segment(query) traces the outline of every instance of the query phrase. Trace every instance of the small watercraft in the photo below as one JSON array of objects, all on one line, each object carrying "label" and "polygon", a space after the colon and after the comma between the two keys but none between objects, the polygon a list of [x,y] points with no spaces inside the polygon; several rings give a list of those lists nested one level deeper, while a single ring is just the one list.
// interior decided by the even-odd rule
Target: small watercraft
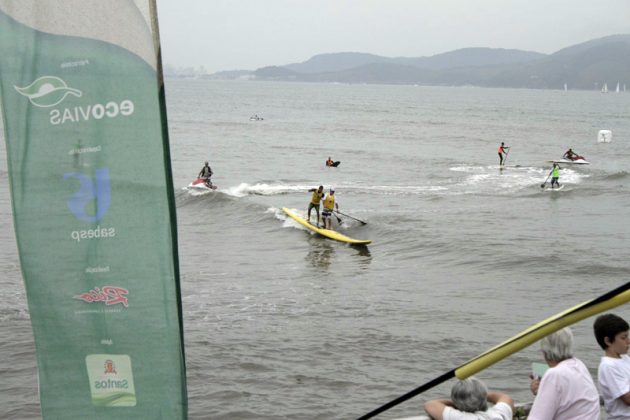
[{"label": "small watercraft", "polygon": [[302,217],[285,207],[281,208],[284,213],[303,226],[327,238],[355,245],[367,245],[371,243],[371,240],[364,240],[351,238],[340,233],[332,230],[317,227]]},{"label": "small watercraft", "polygon": [[582,157],[581,156],[573,160],[569,159],[564,159],[566,158],[555,160],[547,160],[547,162],[563,164],[573,164],[582,165],[589,164],[591,163],[587,161]]},{"label": "small watercraft", "polygon": [[216,190],[217,186],[215,185],[209,180],[201,178],[198,178],[192,182],[188,185],[188,188],[193,188],[203,190]]},{"label": "small watercraft", "polygon": [[562,185],[561,185],[557,187],[548,187],[543,190],[546,191],[554,192],[562,190],[565,186],[563,183]]}]

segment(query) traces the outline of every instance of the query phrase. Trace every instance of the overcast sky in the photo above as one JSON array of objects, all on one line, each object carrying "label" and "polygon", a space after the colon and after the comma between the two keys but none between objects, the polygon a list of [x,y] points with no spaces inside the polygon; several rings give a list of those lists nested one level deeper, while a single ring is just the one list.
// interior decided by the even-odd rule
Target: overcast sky
[{"label": "overcast sky", "polygon": [[592,39],[614,34],[630,33],[630,0],[331,0],[157,0],[164,63],[180,67],[204,65],[209,72],[240,69],[250,70],[269,65],[280,65],[305,61],[316,54],[348,51],[369,53],[391,57],[413,57],[428,56],[467,47],[485,47],[510,48],[548,53]]}]

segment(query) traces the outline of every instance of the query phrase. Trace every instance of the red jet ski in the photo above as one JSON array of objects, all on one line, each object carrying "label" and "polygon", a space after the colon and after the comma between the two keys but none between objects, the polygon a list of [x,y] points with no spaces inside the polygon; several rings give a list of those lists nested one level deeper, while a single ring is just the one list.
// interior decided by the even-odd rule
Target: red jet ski
[{"label": "red jet ski", "polygon": [[205,190],[216,190],[217,186],[212,183],[209,179],[199,178],[197,178],[197,179],[190,183],[188,187],[193,188]]}]

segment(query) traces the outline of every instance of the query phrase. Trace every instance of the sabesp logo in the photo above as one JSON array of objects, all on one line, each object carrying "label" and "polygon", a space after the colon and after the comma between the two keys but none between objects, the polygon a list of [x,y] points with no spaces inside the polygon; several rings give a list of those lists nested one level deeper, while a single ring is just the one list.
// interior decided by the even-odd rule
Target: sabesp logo
[{"label": "sabesp logo", "polygon": [[[109,172],[108,168],[100,168],[95,171],[95,177],[94,181],[90,176],[77,172],[64,173],[64,180],[73,179],[79,180],[79,189],[70,196],[67,200],[68,207],[75,217],[81,221],[92,222],[101,220],[108,211],[111,201],[111,194]],[[93,201],[95,205],[95,214],[92,215],[87,213],[88,204],[92,203]]]},{"label": "sabesp logo", "polygon": [[65,81],[55,76],[44,76],[37,79],[32,83],[25,87],[19,87],[14,85],[14,88],[21,94],[27,97],[32,104],[38,107],[51,107],[60,103],[69,95],[73,95],[80,98],[83,94],[80,90],[68,87]]},{"label": "sabesp logo", "polygon": [[110,286],[105,286],[101,288],[96,287],[89,291],[73,297],[75,299],[82,300],[89,303],[102,302],[106,305],[122,304],[124,307],[128,307],[128,299],[126,296],[129,292],[128,290],[120,287]]}]

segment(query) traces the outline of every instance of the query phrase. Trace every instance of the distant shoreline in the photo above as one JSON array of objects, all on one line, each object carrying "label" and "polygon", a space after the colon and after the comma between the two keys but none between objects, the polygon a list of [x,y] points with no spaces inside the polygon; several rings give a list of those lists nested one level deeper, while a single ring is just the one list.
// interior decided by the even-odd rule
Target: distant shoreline
[{"label": "distant shoreline", "polygon": [[221,71],[209,74],[203,68],[176,68],[170,65],[165,65],[164,74],[170,78],[197,78],[213,80],[242,80],[358,84],[410,85],[435,86],[467,86],[565,90],[596,90],[607,93],[626,90],[626,86],[630,87],[630,34],[620,34],[592,40],[564,48],[552,54],[548,54],[514,49],[490,48],[466,48],[426,57],[385,57],[367,53],[349,52],[330,53],[317,55],[304,62],[281,65],[272,65],[252,70],[239,70]]},{"label": "distant shoreline", "polygon": [[[336,82],[316,82],[289,80],[269,80],[247,79],[218,79],[203,77],[181,77],[165,76],[165,81],[195,81],[218,82],[234,82],[273,83],[293,83],[316,84],[334,85],[357,86],[365,86],[369,85],[378,86],[396,86],[419,87],[430,87],[478,89],[515,89],[538,90],[552,90],[563,91],[565,87],[552,88],[545,88],[513,87],[507,86],[489,86],[467,85],[440,85],[418,84],[390,83],[370,83]],[[573,89],[567,88],[567,91],[594,92],[601,93],[599,89]],[[620,93],[628,93],[629,91],[620,90]],[[609,91],[608,94],[614,94],[617,92]]]}]

